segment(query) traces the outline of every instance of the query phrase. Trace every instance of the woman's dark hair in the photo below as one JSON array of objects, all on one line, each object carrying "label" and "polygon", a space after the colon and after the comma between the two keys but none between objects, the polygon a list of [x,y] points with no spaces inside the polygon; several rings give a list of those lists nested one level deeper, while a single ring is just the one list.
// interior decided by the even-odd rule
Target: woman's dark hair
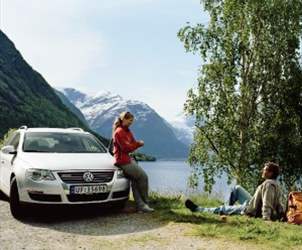
[{"label": "woman's dark hair", "polygon": [[267,167],[267,171],[271,172],[272,174],[272,179],[277,179],[278,175],[279,177],[280,172],[280,168],[278,164],[271,162],[267,162],[263,165],[266,167]]},{"label": "woman's dark hair", "polygon": [[112,130],[113,134],[117,128],[122,125],[122,121],[125,119],[127,119],[127,120],[131,118],[134,118],[134,115],[132,113],[128,112],[122,112],[119,116],[119,118],[118,116],[113,124],[113,132]]}]

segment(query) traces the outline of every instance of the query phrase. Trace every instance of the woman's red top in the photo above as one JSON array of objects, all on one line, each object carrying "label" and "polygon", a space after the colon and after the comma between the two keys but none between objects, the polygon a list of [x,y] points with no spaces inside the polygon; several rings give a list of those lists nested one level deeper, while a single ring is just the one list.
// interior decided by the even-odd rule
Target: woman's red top
[{"label": "woman's red top", "polygon": [[119,126],[115,131],[113,137],[113,147],[114,145],[113,151],[115,159],[115,165],[123,165],[131,163],[131,158],[128,154],[134,151],[141,146],[141,144],[135,140],[135,139],[132,133],[129,129],[128,127]]}]

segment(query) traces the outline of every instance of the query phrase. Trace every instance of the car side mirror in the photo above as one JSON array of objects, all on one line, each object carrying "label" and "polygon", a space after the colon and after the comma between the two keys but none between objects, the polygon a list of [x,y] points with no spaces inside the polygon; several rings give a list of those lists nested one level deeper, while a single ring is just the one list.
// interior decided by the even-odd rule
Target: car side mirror
[{"label": "car side mirror", "polygon": [[13,147],[15,146],[9,145],[7,146],[2,147],[1,151],[6,154],[17,154],[17,152],[15,148]]}]

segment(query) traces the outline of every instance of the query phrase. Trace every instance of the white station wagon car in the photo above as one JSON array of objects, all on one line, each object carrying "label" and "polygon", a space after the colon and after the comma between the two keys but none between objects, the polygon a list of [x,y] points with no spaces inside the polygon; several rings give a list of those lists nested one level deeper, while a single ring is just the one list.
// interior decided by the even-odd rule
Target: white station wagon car
[{"label": "white station wagon car", "polygon": [[8,138],[0,152],[0,190],[9,197],[11,213],[16,218],[22,217],[24,209],[23,208],[24,203],[49,204],[76,204],[99,203],[107,203],[114,202],[121,206],[128,200],[129,192],[129,182],[124,176],[122,171],[113,165],[113,158],[103,144],[91,134],[78,128],[61,129],[45,128],[28,128],[25,125],[15,132]]}]

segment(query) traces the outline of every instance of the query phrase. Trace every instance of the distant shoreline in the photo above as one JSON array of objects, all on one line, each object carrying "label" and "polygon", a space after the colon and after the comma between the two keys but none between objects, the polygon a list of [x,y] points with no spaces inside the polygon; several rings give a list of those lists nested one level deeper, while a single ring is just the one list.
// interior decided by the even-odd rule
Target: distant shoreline
[{"label": "distant shoreline", "polygon": [[165,161],[177,161],[186,162],[187,160],[187,158],[157,158],[157,161],[162,161],[160,162]]}]

